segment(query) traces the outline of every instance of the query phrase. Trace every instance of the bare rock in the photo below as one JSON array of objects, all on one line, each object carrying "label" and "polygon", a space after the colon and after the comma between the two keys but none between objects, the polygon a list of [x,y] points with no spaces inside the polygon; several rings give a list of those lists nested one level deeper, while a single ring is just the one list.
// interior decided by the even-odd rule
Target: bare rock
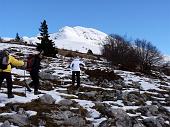
[{"label": "bare rock", "polygon": [[50,95],[48,94],[44,94],[44,95],[39,98],[39,99],[41,103],[50,104],[54,104],[56,100]]},{"label": "bare rock", "polygon": [[71,100],[65,99],[58,102],[58,104],[62,106],[69,106],[73,104],[73,101]]},{"label": "bare rock", "polygon": [[10,122],[6,120],[0,127],[11,127]]}]

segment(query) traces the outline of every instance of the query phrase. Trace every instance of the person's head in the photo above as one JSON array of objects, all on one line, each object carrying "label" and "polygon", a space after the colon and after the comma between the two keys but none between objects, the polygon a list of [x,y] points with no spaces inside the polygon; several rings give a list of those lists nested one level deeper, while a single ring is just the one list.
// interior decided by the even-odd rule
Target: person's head
[{"label": "person's head", "polygon": [[75,56],[74,60],[80,60],[79,56]]},{"label": "person's head", "polygon": [[40,58],[43,58],[44,51],[40,51],[39,54],[38,54]]},{"label": "person's head", "polygon": [[32,57],[34,55],[32,54],[27,54],[27,57]]},{"label": "person's head", "polygon": [[80,59],[80,57],[79,56],[75,56],[75,59]]}]

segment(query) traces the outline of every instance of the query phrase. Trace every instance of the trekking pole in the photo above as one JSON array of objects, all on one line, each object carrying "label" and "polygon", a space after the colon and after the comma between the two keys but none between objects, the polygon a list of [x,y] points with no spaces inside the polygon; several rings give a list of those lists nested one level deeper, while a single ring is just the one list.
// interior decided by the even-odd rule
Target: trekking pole
[{"label": "trekking pole", "polygon": [[26,66],[24,69],[24,78],[25,90],[25,98],[26,96],[26,91],[28,90],[30,93],[32,91],[28,84],[27,85],[25,77],[26,75],[25,76],[26,70]]},{"label": "trekking pole", "polygon": [[3,93],[2,84],[2,82],[0,85],[0,91],[1,89]]},{"label": "trekking pole", "polygon": [[25,97],[27,97],[26,94],[26,90],[27,90],[26,86],[25,73],[25,69],[24,72],[24,77],[25,89]]},{"label": "trekking pole", "polygon": [[[25,90],[25,97],[28,97],[26,95],[26,91],[29,90],[30,92],[30,89],[27,84],[26,81],[25,77],[26,75],[25,76],[26,70],[25,71],[26,67],[24,67],[24,78]],[[24,58],[25,59],[26,59],[25,55]]]}]

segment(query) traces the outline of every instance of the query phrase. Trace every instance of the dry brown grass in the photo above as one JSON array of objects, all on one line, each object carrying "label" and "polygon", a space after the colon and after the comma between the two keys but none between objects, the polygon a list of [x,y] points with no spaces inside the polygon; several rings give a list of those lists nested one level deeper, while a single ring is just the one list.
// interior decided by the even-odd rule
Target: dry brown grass
[{"label": "dry brown grass", "polygon": [[93,59],[97,59],[101,56],[97,55],[91,55],[86,53],[82,53],[75,51],[73,51],[65,49],[58,49],[58,54],[63,55],[61,56],[72,57],[79,56],[81,58]]}]

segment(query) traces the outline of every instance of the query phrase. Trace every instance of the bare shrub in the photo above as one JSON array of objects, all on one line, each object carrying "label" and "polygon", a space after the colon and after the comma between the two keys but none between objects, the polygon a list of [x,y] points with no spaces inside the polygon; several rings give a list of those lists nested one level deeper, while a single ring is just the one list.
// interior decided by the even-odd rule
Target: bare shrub
[{"label": "bare shrub", "polygon": [[147,71],[149,71],[153,68],[151,67],[158,66],[159,66],[162,61],[163,58],[160,52],[156,47],[151,44],[151,42],[148,42],[145,40],[136,39],[135,42],[135,48],[136,54],[138,58],[139,62],[139,64],[141,71],[145,72]]},{"label": "bare shrub", "polygon": [[128,41],[124,38],[118,35],[113,34],[113,35],[108,36],[107,41],[103,46],[102,53],[104,57],[107,57],[105,58],[113,63],[111,64],[121,67],[121,69],[131,69],[129,70],[133,69],[133,70],[135,69],[137,64],[133,64],[137,62],[136,55],[134,49],[131,45],[130,41]]},{"label": "bare shrub", "polygon": [[137,39],[133,42],[135,42],[132,46],[132,43],[124,38],[118,35],[113,34],[109,36],[108,37],[106,43],[103,45],[102,54],[107,60],[112,62],[113,65],[119,66],[120,69],[145,72],[150,72],[151,69],[153,69],[153,67],[158,66],[162,62],[162,58],[163,58],[160,52],[156,47],[151,44],[151,42],[147,42],[146,40],[141,40]]}]

